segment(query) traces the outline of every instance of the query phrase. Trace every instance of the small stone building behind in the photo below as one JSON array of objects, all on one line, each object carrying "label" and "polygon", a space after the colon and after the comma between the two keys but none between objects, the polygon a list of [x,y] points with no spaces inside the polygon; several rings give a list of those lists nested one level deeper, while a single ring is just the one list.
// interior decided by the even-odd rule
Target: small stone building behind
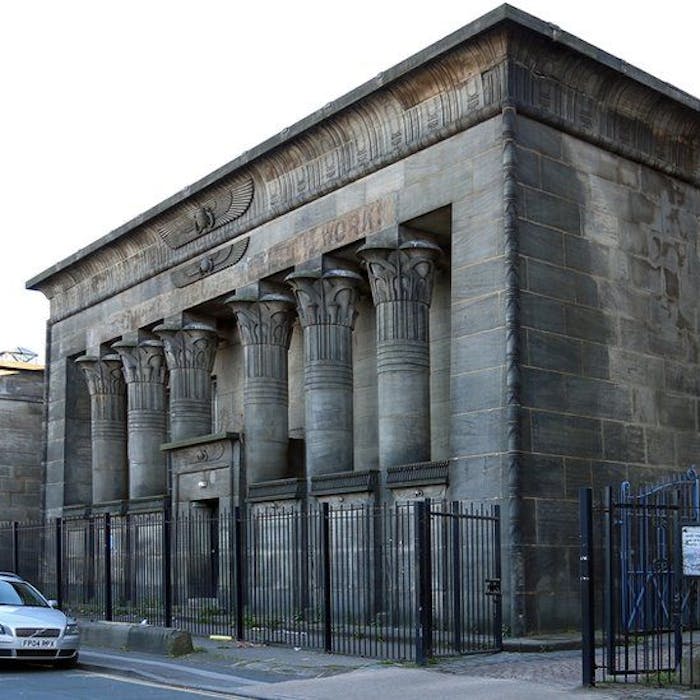
[{"label": "small stone building behind", "polygon": [[0,521],[39,521],[42,517],[43,470],[42,465],[42,424],[44,416],[44,366],[28,362],[0,358]]}]

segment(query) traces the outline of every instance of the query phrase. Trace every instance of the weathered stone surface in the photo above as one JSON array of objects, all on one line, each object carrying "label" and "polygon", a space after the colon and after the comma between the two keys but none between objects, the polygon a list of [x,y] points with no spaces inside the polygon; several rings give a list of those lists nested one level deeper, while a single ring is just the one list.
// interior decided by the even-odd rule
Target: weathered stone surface
[{"label": "weathered stone surface", "polygon": [[[571,627],[577,615],[574,499],[579,486],[652,479],[697,460],[700,346],[696,307],[700,292],[698,245],[700,158],[699,102],[572,40],[569,36],[505,6],[489,18],[362,87],[30,282],[52,299],[45,497],[48,514],[89,502],[92,482],[89,395],[71,360],[113,344],[115,337],[147,332],[177,316],[196,312],[216,320],[220,350],[200,380],[216,375],[215,429],[241,433],[238,492],[220,476],[235,460],[177,474],[190,500],[244,499],[246,468],[255,495],[272,479],[289,501],[314,472],[366,472],[398,462],[440,458],[449,462],[448,484],[437,487],[449,498],[490,498],[503,504],[507,615],[527,632],[545,624]],[[369,268],[369,286],[359,279],[337,304],[328,279],[308,277],[309,267],[324,256]],[[177,402],[195,396],[202,419],[206,411],[205,392],[180,392],[177,362],[171,364],[171,429],[178,435]],[[289,295],[260,295],[260,285],[280,285],[291,272],[308,275],[296,278],[298,322]],[[399,231],[411,231],[416,241],[431,240],[443,256],[386,242]],[[234,247],[243,257],[228,266]],[[386,484],[379,482],[379,498],[387,496]]]},{"label": "weathered stone surface", "polygon": [[40,520],[41,514],[42,472],[42,448],[41,433],[43,414],[43,366],[2,360],[0,364],[0,508],[2,520]]}]

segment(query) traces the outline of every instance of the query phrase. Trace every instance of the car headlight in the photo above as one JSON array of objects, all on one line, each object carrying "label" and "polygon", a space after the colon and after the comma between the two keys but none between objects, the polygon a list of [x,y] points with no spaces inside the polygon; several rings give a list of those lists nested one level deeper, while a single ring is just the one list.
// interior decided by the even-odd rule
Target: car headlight
[{"label": "car headlight", "polygon": [[0,624],[0,635],[11,635],[11,632],[9,628]]},{"label": "car headlight", "polygon": [[68,622],[65,628],[64,636],[74,636],[79,634],[78,626],[78,622]]}]

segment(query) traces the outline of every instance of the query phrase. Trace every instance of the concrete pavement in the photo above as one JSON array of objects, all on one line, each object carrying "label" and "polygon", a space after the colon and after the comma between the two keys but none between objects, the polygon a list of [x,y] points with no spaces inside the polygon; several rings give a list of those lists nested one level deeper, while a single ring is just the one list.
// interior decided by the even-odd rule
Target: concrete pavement
[{"label": "concrete pavement", "polygon": [[[229,697],[262,700],[325,700],[338,697],[349,700],[380,697],[384,700],[405,700],[487,698],[528,700],[556,698],[637,698],[641,700],[673,700],[696,697],[692,692],[638,685],[617,685],[593,689],[580,688],[580,652],[573,650],[510,652],[439,659],[425,668],[417,668],[413,665],[328,654],[307,650],[194,638],[195,652],[176,659],[149,654],[84,647],[80,660],[85,667],[132,675],[177,686],[220,693]],[[532,640],[508,648],[557,648],[550,640]]]}]

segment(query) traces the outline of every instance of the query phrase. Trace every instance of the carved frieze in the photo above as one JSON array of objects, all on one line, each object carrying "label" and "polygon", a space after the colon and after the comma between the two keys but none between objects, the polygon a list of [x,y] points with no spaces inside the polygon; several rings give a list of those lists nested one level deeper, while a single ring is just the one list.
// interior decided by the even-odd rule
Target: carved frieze
[{"label": "carved frieze", "polygon": [[249,176],[245,176],[230,183],[226,182],[214,185],[190,197],[179,207],[170,210],[159,217],[156,225],[158,232],[165,243],[172,248],[178,248],[240,217],[248,210],[254,195],[254,180]]},{"label": "carved frieze", "polygon": [[209,275],[234,265],[240,261],[246,253],[250,239],[246,237],[237,241],[230,245],[203,256],[198,260],[170,273],[174,286],[181,288],[193,283]]}]

